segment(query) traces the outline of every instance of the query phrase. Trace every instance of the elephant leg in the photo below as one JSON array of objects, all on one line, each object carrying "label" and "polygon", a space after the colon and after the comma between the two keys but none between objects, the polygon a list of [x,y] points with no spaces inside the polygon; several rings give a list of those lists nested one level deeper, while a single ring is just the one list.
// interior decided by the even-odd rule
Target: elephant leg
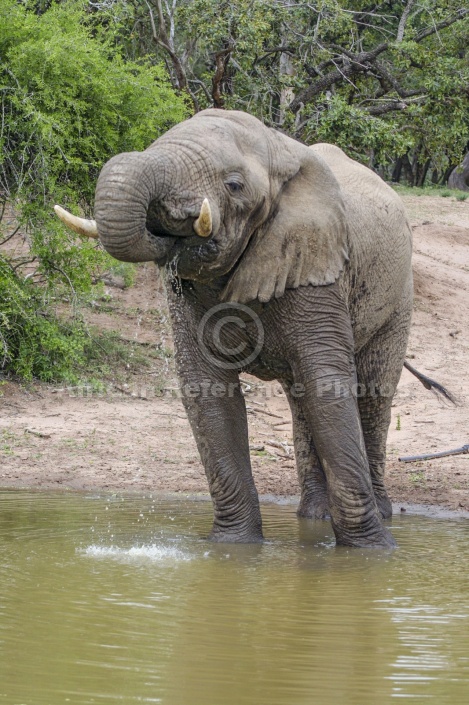
[{"label": "elephant leg", "polygon": [[303,296],[302,315],[292,321],[288,297],[285,303],[285,319],[280,321],[282,333],[295,383],[302,385],[304,392],[302,407],[327,481],[328,499],[332,525],[338,544],[359,547],[392,547],[396,545],[391,533],[383,524],[375,501],[357,403],[353,390],[355,379],[354,344],[350,317],[338,285],[323,287],[309,287],[296,294],[296,301]]},{"label": "elephant leg", "polygon": [[[214,510],[214,521],[210,539],[221,542],[258,542],[263,540],[262,525],[257,491],[253,479],[249,454],[248,429],[245,402],[240,390],[240,385],[233,377],[210,375],[192,371],[190,375],[180,374],[183,401],[204,467],[208,482]],[[226,398],[210,396],[213,389],[219,394],[226,389]],[[193,396],[199,387],[202,391],[199,396]],[[185,387],[189,388],[189,396],[184,392]],[[209,393],[204,397],[206,389]]]},{"label": "elephant leg", "polygon": [[361,420],[373,489],[377,505],[383,518],[389,518],[392,514],[392,505],[386,490],[384,483],[387,433],[391,417],[391,406],[392,398],[378,396],[374,398],[368,396],[358,399]]},{"label": "elephant leg", "polygon": [[357,377],[359,382],[357,391],[359,411],[375,498],[382,517],[387,518],[392,515],[392,505],[387,493],[384,482],[386,454],[386,444],[391,415],[392,400],[400,377],[405,356],[408,329],[410,325],[410,312],[406,312],[404,307],[399,319],[392,322],[392,326],[385,326],[356,356]]},{"label": "elephant leg", "polygon": [[293,434],[296,464],[301,494],[300,502],[297,512],[299,517],[318,519],[326,519],[329,515],[326,478],[319,459],[310,430],[301,405],[301,399],[291,392],[290,386],[286,383],[282,383],[283,387],[290,405],[293,425]]},{"label": "elephant leg", "polygon": [[225,369],[206,359],[197,342],[197,314],[184,299],[169,297],[176,351],[176,363],[180,381],[182,398],[206,473],[214,510],[214,521],[210,539],[220,542],[258,542],[263,541],[261,514],[250,463],[247,412],[236,369]]}]

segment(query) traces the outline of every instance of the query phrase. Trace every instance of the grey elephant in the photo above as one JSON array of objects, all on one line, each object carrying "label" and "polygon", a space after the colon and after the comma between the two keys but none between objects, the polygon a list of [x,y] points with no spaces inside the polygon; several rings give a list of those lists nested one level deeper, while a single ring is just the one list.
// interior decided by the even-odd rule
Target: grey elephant
[{"label": "grey elephant", "polygon": [[238,379],[241,369],[265,380],[280,379],[291,405],[296,460],[301,490],[300,515],[317,519],[330,515],[337,544],[362,547],[394,547],[393,536],[382,520],[392,514],[384,483],[385,454],[392,399],[403,367],[412,311],[411,231],[400,198],[375,174],[328,143],[306,147],[242,112],[209,109],[170,129],[143,153],[126,153],[113,157],[103,168],[96,188],[95,221],[81,220],[56,207],[60,216],[79,233],[98,236],[106,250],[120,261],[154,261],[166,270],[168,297],[184,403],[206,472],[214,508],[213,541],[250,542],[262,540],[261,513],[250,464],[246,408]]}]

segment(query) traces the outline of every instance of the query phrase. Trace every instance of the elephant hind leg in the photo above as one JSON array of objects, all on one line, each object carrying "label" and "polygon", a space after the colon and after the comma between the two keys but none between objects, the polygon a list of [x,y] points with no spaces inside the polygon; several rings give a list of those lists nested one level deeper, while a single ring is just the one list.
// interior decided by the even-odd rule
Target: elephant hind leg
[{"label": "elephant hind leg", "polygon": [[299,517],[318,519],[324,519],[329,518],[329,513],[326,478],[318,456],[310,430],[301,406],[301,399],[292,395],[289,386],[285,383],[283,387],[290,405],[292,415],[294,444],[296,464],[301,494],[300,502],[297,512]]},{"label": "elephant hind leg", "polygon": [[392,515],[392,506],[386,490],[384,482],[386,455],[386,444],[391,415],[392,400],[400,377],[404,360],[410,323],[410,312],[404,308],[396,319],[379,331],[374,337],[356,356],[357,377],[359,382],[358,393],[358,403],[362,428],[375,498],[382,517],[387,518]]},{"label": "elephant hind leg", "polygon": [[392,514],[392,505],[386,490],[384,482],[386,454],[386,441],[391,415],[391,407],[392,397],[388,399],[380,396],[375,398],[365,397],[358,399],[363,433],[375,499],[382,518],[389,518]]}]

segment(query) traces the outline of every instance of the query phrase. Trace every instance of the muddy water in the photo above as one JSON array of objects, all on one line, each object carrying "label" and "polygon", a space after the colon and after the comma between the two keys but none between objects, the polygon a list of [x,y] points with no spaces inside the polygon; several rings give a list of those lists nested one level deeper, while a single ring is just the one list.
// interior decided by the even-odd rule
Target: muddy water
[{"label": "muddy water", "polygon": [[401,549],[390,554],[334,548],[330,525],[297,521],[293,506],[263,505],[266,544],[259,546],[212,545],[201,539],[210,528],[211,508],[208,502],[164,500],[150,497],[93,496],[15,492],[0,492],[0,703],[22,705],[162,703],[166,705],[384,705],[400,697],[418,703],[464,705],[469,702],[469,521],[406,516],[395,517],[393,528]]}]

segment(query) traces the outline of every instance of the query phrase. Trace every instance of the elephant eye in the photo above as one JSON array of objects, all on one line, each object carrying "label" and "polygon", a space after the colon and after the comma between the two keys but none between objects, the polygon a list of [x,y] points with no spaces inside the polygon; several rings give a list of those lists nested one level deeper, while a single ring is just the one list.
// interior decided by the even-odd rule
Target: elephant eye
[{"label": "elephant eye", "polygon": [[227,181],[229,182],[225,182],[225,184],[228,189],[231,193],[237,193],[241,192],[243,188],[243,184],[237,181]]}]

